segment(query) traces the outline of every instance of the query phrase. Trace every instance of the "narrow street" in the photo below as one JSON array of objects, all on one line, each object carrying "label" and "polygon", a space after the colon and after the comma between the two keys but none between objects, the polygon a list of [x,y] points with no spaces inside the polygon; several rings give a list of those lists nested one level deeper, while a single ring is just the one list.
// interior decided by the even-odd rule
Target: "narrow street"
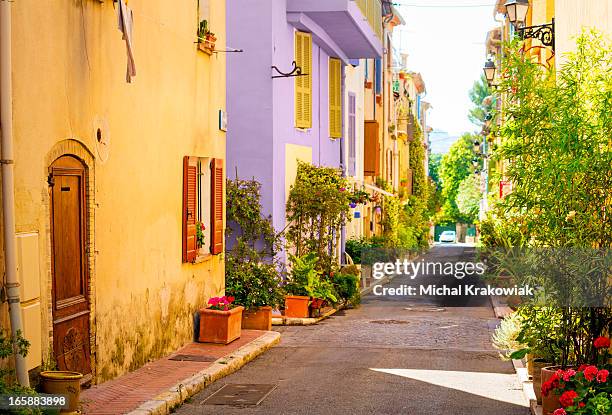
[{"label": "narrow street", "polygon": [[[521,415],[529,413],[526,402],[511,363],[500,361],[489,340],[497,321],[490,306],[473,304],[468,307],[444,308],[432,301],[417,303],[400,297],[393,299],[370,295],[363,298],[360,308],[340,312],[315,326],[276,328],[283,333],[280,344],[236,373],[215,383],[183,405],[176,413],[183,414],[398,414],[435,415],[439,414],[470,415],[486,414]],[[277,386],[259,405],[242,407],[210,405],[202,402],[226,384],[272,384]],[[465,261],[471,259],[473,248],[449,245],[437,245],[425,256],[428,261]],[[409,282],[407,277],[396,277],[390,286]]]}]

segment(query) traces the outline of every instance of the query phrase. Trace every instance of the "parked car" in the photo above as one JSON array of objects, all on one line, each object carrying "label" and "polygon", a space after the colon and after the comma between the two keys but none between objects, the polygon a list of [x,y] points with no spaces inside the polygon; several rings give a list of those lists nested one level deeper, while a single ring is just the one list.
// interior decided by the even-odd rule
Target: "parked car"
[{"label": "parked car", "polygon": [[454,231],[443,231],[440,236],[439,238],[439,242],[446,242],[455,243],[456,241],[456,232]]}]

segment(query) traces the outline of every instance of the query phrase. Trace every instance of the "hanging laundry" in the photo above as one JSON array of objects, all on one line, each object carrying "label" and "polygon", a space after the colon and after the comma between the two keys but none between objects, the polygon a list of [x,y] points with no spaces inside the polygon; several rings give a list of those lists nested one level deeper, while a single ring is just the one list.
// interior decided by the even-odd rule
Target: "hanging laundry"
[{"label": "hanging laundry", "polygon": [[130,84],[132,81],[132,77],[136,76],[136,70],[133,53],[133,39],[132,35],[133,23],[133,14],[131,9],[126,4],[126,0],[118,0],[117,14],[118,18],[118,26],[123,35],[122,38],[126,43],[127,59],[127,66],[126,81]]}]

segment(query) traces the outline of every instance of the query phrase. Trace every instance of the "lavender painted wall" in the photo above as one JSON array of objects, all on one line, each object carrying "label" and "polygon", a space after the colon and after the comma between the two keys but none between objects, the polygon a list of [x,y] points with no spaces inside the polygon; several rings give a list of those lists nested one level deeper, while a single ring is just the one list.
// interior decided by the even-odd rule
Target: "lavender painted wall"
[{"label": "lavender painted wall", "polygon": [[[228,114],[227,151],[228,177],[234,177],[237,166],[239,178],[249,178],[254,177],[262,183],[262,202],[264,213],[272,215],[275,228],[280,231],[285,225],[285,184],[286,144],[312,147],[312,162],[317,165],[340,167],[341,160],[341,140],[329,138],[329,87],[328,83],[329,55],[326,51],[335,50],[328,45],[323,49],[313,38],[312,60],[312,128],[305,130],[296,129],[294,120],[295,78],[272,78],[271,66],[276,66],[282,71],[289,71],[294,59],[294,35],[296,28],[287,20],[287,0],[227,0],[227,43],[229,47],[244,49],[245,53],[229,53],[227,64],[227,102]],[[363,15],[353,15],[358,10],[353,3],[346,2],[347,10],[352,10],[349,17],[343,10],[334,15],[342,17],[335,26],[351,24],[349,29],[358,30],[363,24]],[[343,38],[344,44],[362,48],[366,54],[372,52],[372,38],[358,40],[348,35]],[[330,7],[330,3],[320,0],[304,0],[300,5],[316,8]]]}]

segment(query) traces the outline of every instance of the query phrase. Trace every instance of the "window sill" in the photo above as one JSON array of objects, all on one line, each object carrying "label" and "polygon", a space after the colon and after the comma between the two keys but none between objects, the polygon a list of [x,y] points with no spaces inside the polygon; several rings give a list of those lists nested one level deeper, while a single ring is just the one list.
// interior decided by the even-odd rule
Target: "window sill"
[{"label": "window sill", "polygon": [[193,264],[198,264],[206,262],[210,260],[214,257],[212,254],[208,253],[206,254],[199,254],[194,261]]}]

